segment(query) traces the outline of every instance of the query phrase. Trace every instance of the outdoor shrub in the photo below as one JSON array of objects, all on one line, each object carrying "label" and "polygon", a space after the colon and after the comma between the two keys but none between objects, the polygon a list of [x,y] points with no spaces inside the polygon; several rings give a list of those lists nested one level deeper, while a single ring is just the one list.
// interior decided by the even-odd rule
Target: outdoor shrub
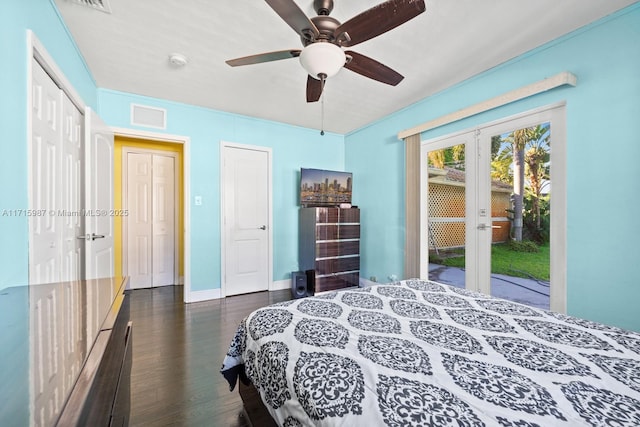
[{"label": "outdoor shrub", "polygon": [[524,199],[523,224],[523,239],[530,240],[541,246],[550,241],[550,212],[549,197],[543,197],[539,199],[540,215],[540,226],[538,227],[535,214],[532,210],[532,195],[527,195]]},{"label": "outdoor shrub", "polygon": [[539,252],[539,247],[535,242],[526,240],[520,241],[511,240],[508,244],[510,250],[517,252],[535,253]]}]

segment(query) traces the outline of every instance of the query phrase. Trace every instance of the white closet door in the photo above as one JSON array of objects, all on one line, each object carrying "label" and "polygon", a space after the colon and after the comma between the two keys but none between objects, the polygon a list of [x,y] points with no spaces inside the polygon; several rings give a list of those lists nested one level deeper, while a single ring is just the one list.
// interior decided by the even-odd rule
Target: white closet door
[{"label": "white closet door", "polygon": [[126,254],[127,263],[126,268],[127,274],[130,278],[130,285],[132,289],[171,285],[175,284],[176,237],[175,224],[176,219],[175,208],[175,157],[148,152],[126,151],[124,153],[127,173],[125,181],[126,191],[126,208],[129,212],[126,227],[126,239],[127,243]]},{"label": "white closet door", "polygon": [[127,153],[127,205],[129,212],[127,219],[127,273],[130,278],[130,285],[132,289],[152,287],[152,229],[153,225],[152,210],[152,156],[148,154]]},{"label": "white closet door", "polygon": [[83,115],[48,75],[37,61],[33,60],[32,67],[32,135],[30,159],[31,165],[31,196],[29,209],[30,235],[30,271],[29,284],[37,284],[77,280],[83,277],[84,251],[84,243],[76,237],[83,235],[84,221],[82,183],[83,163],[83,137],[82,133]]},{"label": "white closet door", "polygon": [[84,214],[81,210],[83,203],[83,197],[81,185],[83,158],[82,115],[68,97],[62,96],[62,111],[61,168],[60,209],[63,209],[58,214],[61,224],[62,239],[61,244],[61,274],[60,281],[68,281],[77,280],[82,277],[84,258],[84,242],[77,237],[84,235]]},{"label": "white closet door", "polygon": [[60,171],[59,152],[61,148],[60,133],[63,94],[39,64],[33,59],[32,86],[32,135],[30,159],[31,163],[31,199],[30,208],[35,215],[29,217],[30,231],[29,252],[29,284],[36,284],[58,282],[60,277],[59,237],[58,232],[60,218],[57,214],[59,192]]},{"label": "white closet door", "polygon": [[175,181],[175,166],[173,157],[152,155],[153,173],[153,191],[152,195],[153,215],[153,238],[152,242],[153,276],[152,282],[154,286],[160,286],[173,285],[175,280],[174,268],[175,250]]},{"label": "white closet door", "polygon": [[[51,425],[57,419],[65,400],[76,380],[85,354],[81,323],[77,320],[82,314],[77,303],[81,290],[74,282],[82,278],[84,242],[76,237],[83,235],[82,190],[83,153],[82,114],[37,62],[32,60],[32,137],[29,156],[31,171],[29,210],[29,227],[30,341],[31,345],[33,425]],[[46,284],[62,281],[66,282],[62,288]]]},{"label": "white closet door", "polygon": [[114,181],[113,170],[114,148],[114,134],[91,109],[87,109],[86,120],[86,156],[85,160],[86,168],[85,177],[86,181],[85,204],[87,211],[85,231],[87,235],[86,246],[86,279],[112,277],[114,273],[114,225],[113,204],[114,196],[113,189]]}]

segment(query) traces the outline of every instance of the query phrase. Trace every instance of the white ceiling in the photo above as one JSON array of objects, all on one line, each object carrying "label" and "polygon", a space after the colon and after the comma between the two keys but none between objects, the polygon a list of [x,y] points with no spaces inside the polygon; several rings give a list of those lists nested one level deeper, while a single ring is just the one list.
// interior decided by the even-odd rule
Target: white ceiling
[{"label": "white ceiling", "polygon": [[[181,102],[316,129],[321,128],[321,102],[309,104],[305,101],[306,74],[296,58],[292,59],[233,68],[225,64],[225,60],[270,51],[302,48],[298,35],[262,0],[108,0],[112,11],[111,15],[79,5],[71,0],[54,0],[99,87]],[[324,96],[324,130],[344,134],[352,131],[635,2],[631,0],[426,0],[426,12],[390,32],[356,46],[352,50],[371,57],[403,74],[405,78],[396,88],[377,82],[344,69],[327,81]],[[381,0],[336,0],[331,16],[342,22],[378,4]],[[178,52],[190,59],[186,67],[178,69],[169,64],[168,55]],[[313,0],[294,0],[309,17],[314,15]]]}]

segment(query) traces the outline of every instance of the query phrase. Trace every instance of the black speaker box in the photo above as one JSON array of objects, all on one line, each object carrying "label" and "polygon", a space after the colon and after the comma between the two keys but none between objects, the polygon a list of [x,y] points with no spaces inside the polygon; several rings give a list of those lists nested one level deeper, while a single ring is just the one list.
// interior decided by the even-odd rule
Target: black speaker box
[{"label": "black speaker box", "polygon": [[314,296],[315,294],[315,270],[311,269],[312,270],[306,270],[304,273],[306,274],[307,286],[307,292],[309,296]]},{"label": "black speaker box", "polygon": [[307,287],[307,276],[305,272],[300,271],[296,271],[291,274],[292,279],[291,292],[292,298],[295,299],[303,298],[309,296],[309,293]]}]

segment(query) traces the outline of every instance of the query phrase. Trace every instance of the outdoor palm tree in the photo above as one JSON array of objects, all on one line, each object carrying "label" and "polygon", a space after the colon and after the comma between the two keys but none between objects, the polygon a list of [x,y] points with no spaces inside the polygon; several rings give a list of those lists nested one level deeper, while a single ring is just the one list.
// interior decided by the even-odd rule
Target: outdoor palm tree
[{"label": "outdoor palm tree", "polygon": [[516,241],[522,241],[524,194],[525,160],[524,151],[528,140],[528,128],[515,130],[505,139],[512,144],[513,162],[513,183],[514,205],[513,236]]},{"label": "outdoor palm tree", "polygon": [[548,165],[550,158],[550,137],[548,124],[544,125],[540,125],[527,129],[528,137],[527,149],[524,157],[527,171],[527,175],[532,198],[532,209],[537,230],[541,228],[540,201],[542,194],[542,188],[545,181],[549,179]]},{"label": "outdoor palm tree", "polygon": [[510,145],[504,147],[493,156],[492,165],[492,178],[513,183],[514,207],[513,238],[518,241],[522,240],[524,208],[525,180],[528,184],[526,189],[532,198],[533,214],[537,229],[540,229],[541,219],[539,202],[542,195],[542,188],[549,177],[548,164],[550,157],[550,148],[549,123],[533,127],[520,129],[509,134],[500,140]]}]

